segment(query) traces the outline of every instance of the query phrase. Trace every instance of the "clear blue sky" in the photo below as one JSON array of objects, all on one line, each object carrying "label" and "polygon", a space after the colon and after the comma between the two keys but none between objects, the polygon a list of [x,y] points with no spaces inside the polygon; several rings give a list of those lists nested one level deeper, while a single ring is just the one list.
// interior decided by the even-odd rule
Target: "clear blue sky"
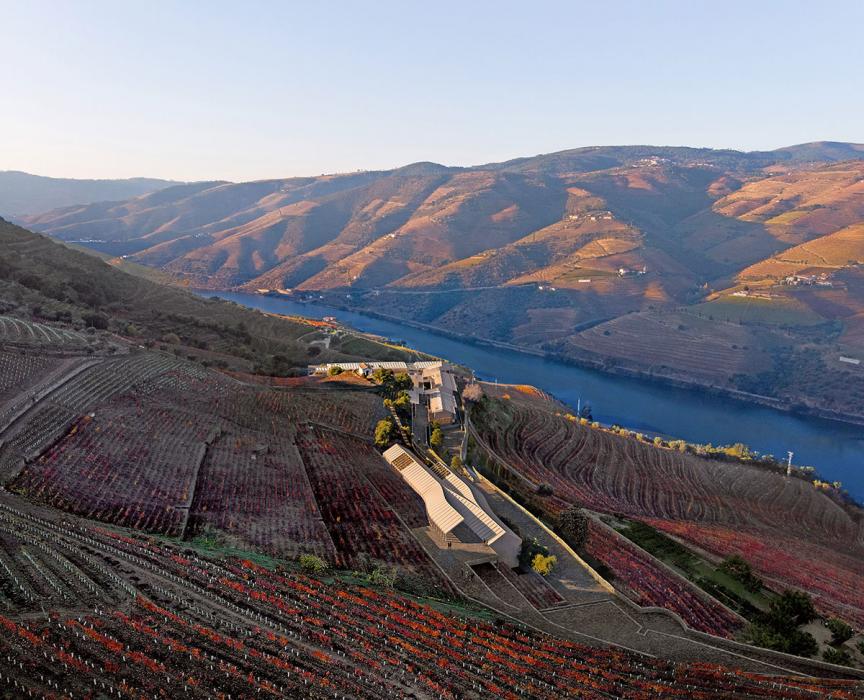
[{"label": "clear blue sky", "polygon": [[436,1],[170,2],[0,0],[0,168],[71,177],[154,176],[181,179],[250,179],[390,167],[421,160],[468,165],[581,146],[638,143],[767,149],[812,140],[864,140],[864,1],[577,2]]}]

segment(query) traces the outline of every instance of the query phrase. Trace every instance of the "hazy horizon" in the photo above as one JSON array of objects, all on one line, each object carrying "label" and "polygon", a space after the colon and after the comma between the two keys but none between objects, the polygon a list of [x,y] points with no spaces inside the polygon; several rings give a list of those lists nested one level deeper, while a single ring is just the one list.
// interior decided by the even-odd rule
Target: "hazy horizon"
[{"label": "hazy horizon", "polygon": [[546,1],[528,10],[515,3],[441,3],[433,13],[418,5],[383,2],[320,7],[263,2],[239,12],[226,3],[157,3],[142,9],[99,1],[80,6],[48,1],[20,4],[2,1],[7,32],[0,56],[10,69],[0,76],[0,88],[9,107],[0,114],[0,168],[54,177],[113,178],[148,177],[181,180],[250,180],[393,168],[420,161],[467,166],[587,146],[638,144],[765,150],[818,140],[862,142],[859,117],[864,101],[860,69],[864,52],[857,34],[864,18],[864,4],[849,2],[833,3],[831,12],[814,15],[810,3],[761,4],[726,2],[722,8],[670,1],[650,5],[621,1],[609,7]]},{"label": "hazy horizon", "polygon": [[810,141],[785,144],[772,148],[760,149],[743,149],[724,146],[695,146],[688,144],[635,143],[631,144],[596,144],[576,146],[552,151],[520,154],[481,163],[443,163],[429,159],[425,159],[376,168],[357,168],[353,170],[297,173],[239,180],[235,179],[208,177],[188,180],[167,176],[154,176],[146,174],[112,177],[80,177],[72,175],[56,175],[52,173],[42,173],[13,168],[0,168],[0,173],[18,173],[52,179],[112,180],[160,179],[181,182],[203,182],[207,181],[248,182],[276,179],[285,179],[293,177],[340,175],[361,172],[387,171],[423,163],[430,163],[450,168],[461,168],[470,169],[493,163],[498,163],[525,158],[529,158],[585,148],[616,148],[639,147],[674,148],[707,148],[717,150],[728,150],[746,152],[756,152],[769,151],[811,143],[850,143],[856,145],[864,145],[863,143],[830,139],[815,139]]}]

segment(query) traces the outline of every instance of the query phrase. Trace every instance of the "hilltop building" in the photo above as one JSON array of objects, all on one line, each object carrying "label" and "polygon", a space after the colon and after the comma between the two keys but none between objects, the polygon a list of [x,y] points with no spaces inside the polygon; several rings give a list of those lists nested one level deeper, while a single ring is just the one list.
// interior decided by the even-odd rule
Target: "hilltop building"
[{"label": "hilltop building", "polygon": [[456,383],[453,373],[445,363],[439,362],[423,367],[415,367],[408,372],[413,382],[413,387],[409,394],[415,407],[422,406],[427,407],[429,420],[437,422],[442,425],[448,425],[453,423],[457,420]]},{"label": "hilltop building", "polygon": [[518,565],[521,540],[495,516],[482,493],[478,489],[462,479],[442,465],[429,467],[421,463],[415,456],[400,445],[394,445],[383,453],[384,458],[395,468],[410,487],[423,499],[430,525],[429,532],[440,547],[448,547],[458,544],[486,545],[492,550],[488,553],[513,568]]},{"label": "hilltop building", "polygon": [[409,363],[403,362],[395,362],[375,361],[369,360],[362,362],[337,362],[315,365],[310,365],[308,368],[309,374],[327,374],[331,368],[337,367],[347,372],[355,372],[359,374],[371,374],[371,372],[378,368],[391,370],[395,372],[409,372],[443,364],[439,361],[422,361]]}]

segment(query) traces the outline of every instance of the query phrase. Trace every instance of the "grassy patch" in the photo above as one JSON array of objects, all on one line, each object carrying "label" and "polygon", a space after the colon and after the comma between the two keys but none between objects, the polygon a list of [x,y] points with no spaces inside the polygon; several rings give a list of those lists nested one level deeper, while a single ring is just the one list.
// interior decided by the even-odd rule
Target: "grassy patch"
[{"label": "grassy patch", "polygon": [[742,583],[717,568],[714,564],[652,527],[639,521],[615,521],[609,523],[623,535],[680,573],[686,578],[717,599],[746,618],[751,619],[768,607],[769,599],[764,590],[757,593],[747,590]]}]

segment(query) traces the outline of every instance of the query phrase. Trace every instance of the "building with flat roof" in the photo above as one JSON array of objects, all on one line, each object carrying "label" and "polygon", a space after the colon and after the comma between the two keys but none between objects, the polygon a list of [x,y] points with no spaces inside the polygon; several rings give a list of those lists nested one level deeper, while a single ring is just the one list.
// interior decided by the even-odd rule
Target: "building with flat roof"
[{"label": "building with flat roof", "polygon": [[457,387],[455,377],[448,366],[443,361],[420,367],[415,366],[408,372],[413,382],[413,389],[409,394],[413,403],[418,404],[425,403],[428,407],[429,420],[437,422],[442,425],[447,425],[455,422],[457,417],[457,410],[456,393]]},{"label": "building with flat roof", "polygon": [[420,370],[442,364],[441,361],[421,361],[408,363],[404,362],[384,361],[378,361],[369,360],[360,362],[337,362],[314,365],[310,365],[308,368],[310,374],[327,374],[331,368],[337,367],[345,371],[373,371],[378,368],[391,370],[395,372],[408,372],[414,370]]},{"label": "building with flat roof", "polygon": [[501,561],[512,567],[518,566],[521,539],[495,516],[482,493],[478,489],[462,479],[442,465],[427,466],[401,445],[394,445],[384,452],[383,456],[423,500],[433,537],[441,547],[455,543],[486,544]]}]

